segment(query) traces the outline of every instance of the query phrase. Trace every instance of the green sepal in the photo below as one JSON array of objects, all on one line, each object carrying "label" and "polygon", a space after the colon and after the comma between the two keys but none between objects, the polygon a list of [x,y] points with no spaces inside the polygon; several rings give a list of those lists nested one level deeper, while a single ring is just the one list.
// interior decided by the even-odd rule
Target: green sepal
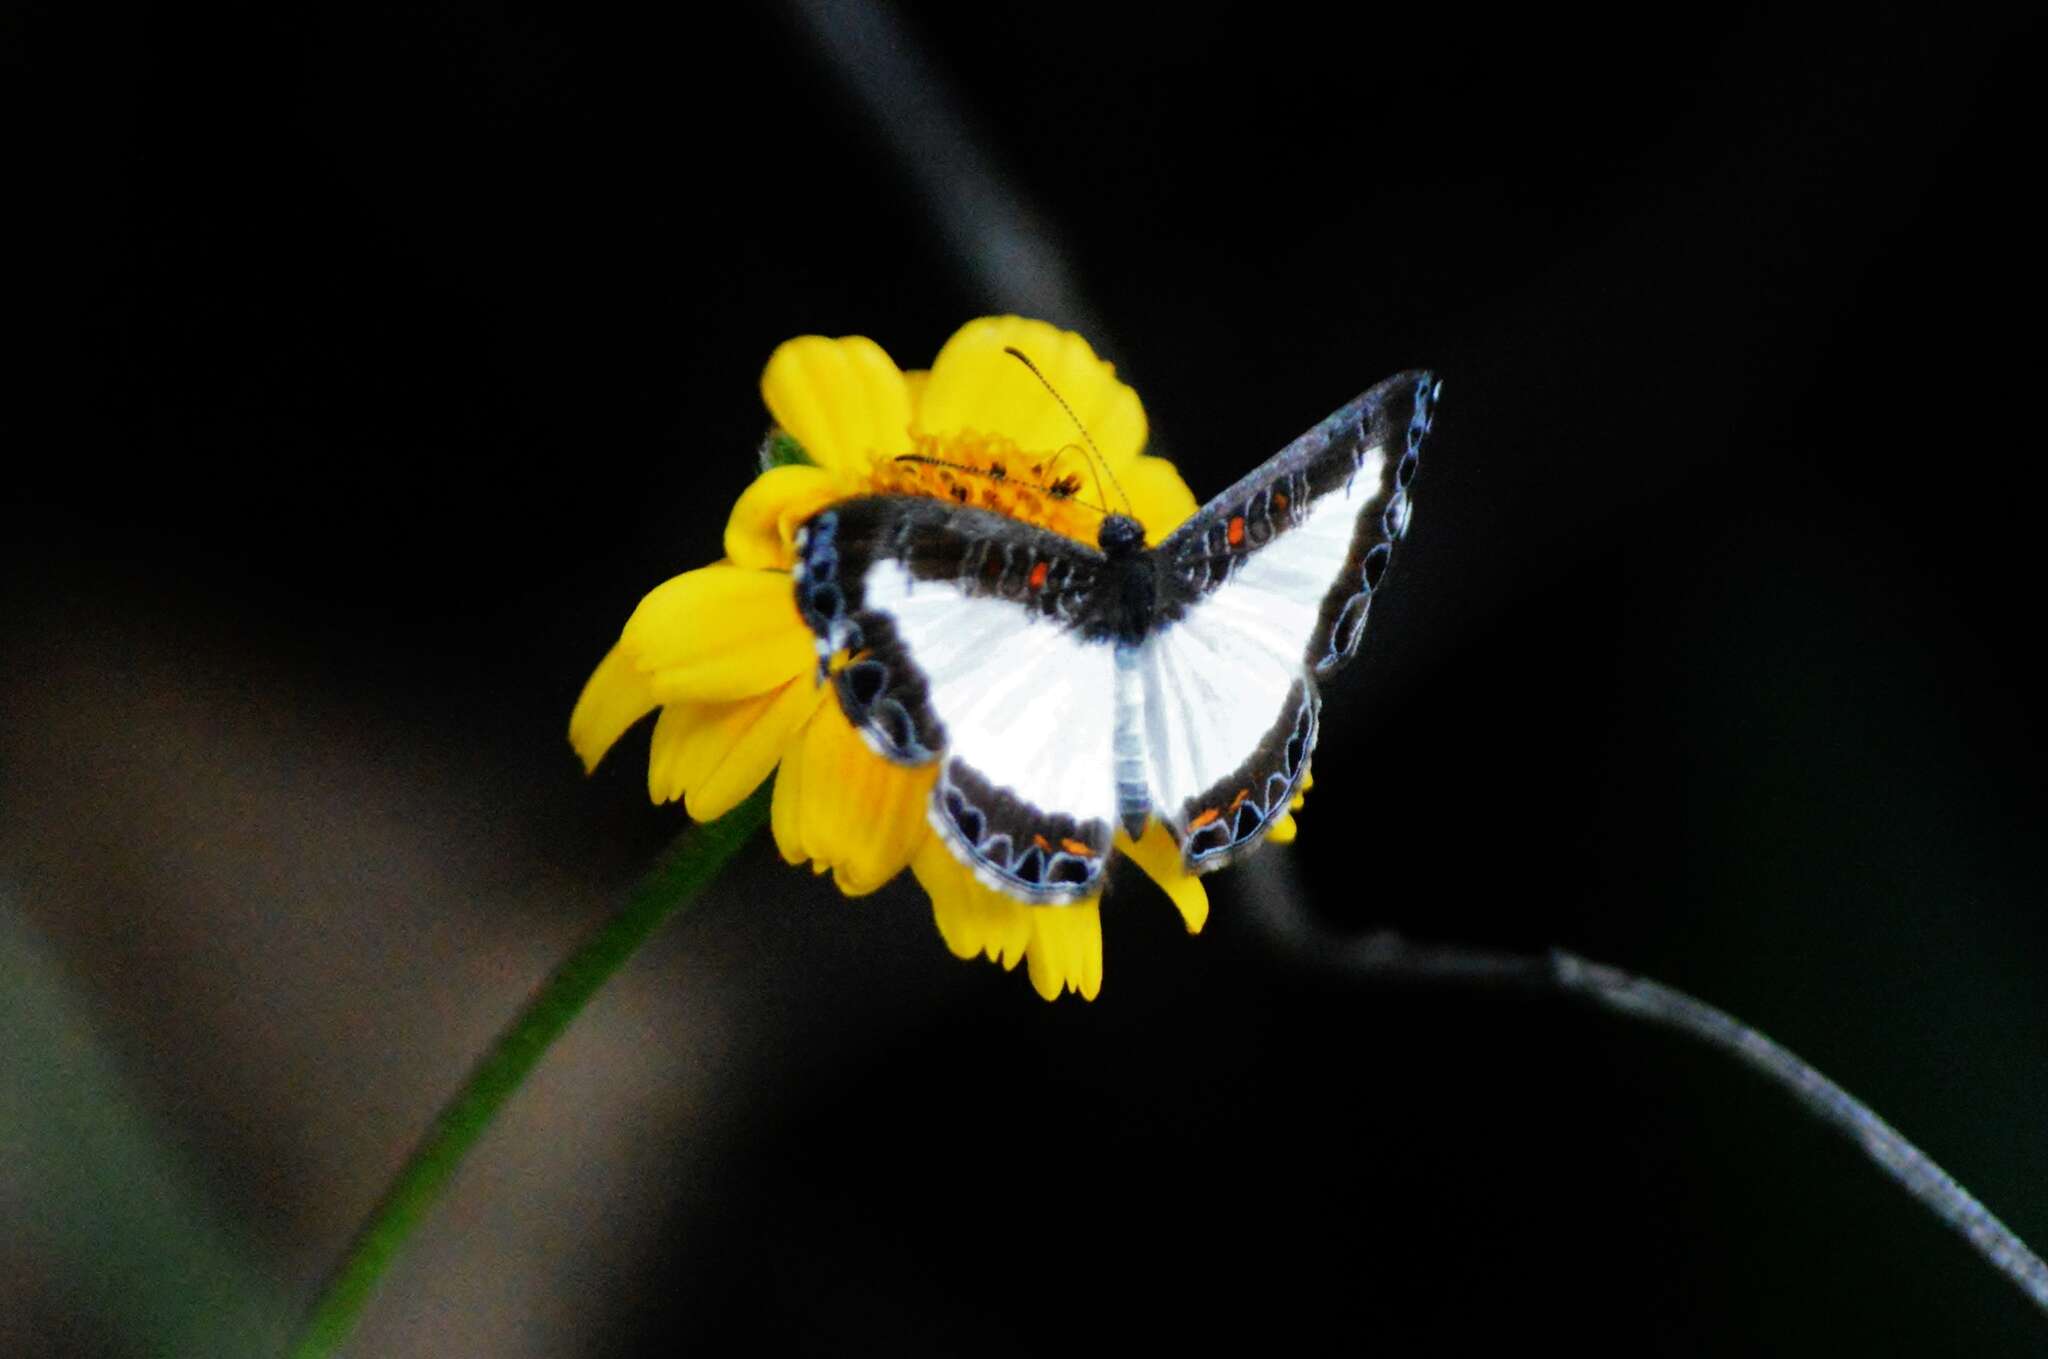
[{"label": "green sepal", "polygon": [[760,445],[759,458],[762,471],[782,466],[795,465],[816,465],[799,442],[780,427],[771,427]]}]

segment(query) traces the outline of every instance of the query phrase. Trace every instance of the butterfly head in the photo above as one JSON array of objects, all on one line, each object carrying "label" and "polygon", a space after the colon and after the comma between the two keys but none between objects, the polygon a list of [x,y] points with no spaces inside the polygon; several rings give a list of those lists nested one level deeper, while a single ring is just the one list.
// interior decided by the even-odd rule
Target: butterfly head
[{"label": "butterfly head", "polygon": [[1103,554],[1113,560],[1134,556],[1144,547],[1145,529],[1137,519],[1124,514],[1109,514],[1102,519],[1098,534],[1098,544]]}]

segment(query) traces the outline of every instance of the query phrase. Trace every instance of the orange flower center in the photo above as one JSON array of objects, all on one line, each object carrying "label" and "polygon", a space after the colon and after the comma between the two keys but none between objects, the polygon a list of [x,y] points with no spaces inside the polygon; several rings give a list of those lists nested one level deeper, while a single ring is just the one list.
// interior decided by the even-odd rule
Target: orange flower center
[{"label": "orange flower center", "polygon": [[989,510],[1090,544],[1096,539],[1103,511],[1081,499],[1088,485],[1088,458],[1074,445],[1051,454],[1026,453],[1007,437],[966,431],[941,435],[914,433],[912,453],[874,459],[870,477],[876,493],[923,496]]}]

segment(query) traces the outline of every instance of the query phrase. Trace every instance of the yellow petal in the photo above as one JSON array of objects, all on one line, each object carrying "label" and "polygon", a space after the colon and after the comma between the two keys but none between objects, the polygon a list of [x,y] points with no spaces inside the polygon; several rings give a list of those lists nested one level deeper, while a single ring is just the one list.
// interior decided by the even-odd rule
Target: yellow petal
[{"label": "yellow petal", "polygon": [[770,828],[778,850],[787,864],[795,865],[805,862],[808,857],[804,848],[801,817],[803,788],[806,767],[804,727],[792,736],[778,770],[771,800]]},{"label": "yellow petal", "polygon": [[788,571],[794,560],[793,536],[797,527],[824,506],[852,493],[839,475],[819,467],[789,465],[765,470],[742,494],[730,515],[724,538],[725,553],[734,566]]},{"label": "yellow petal", "polygon": [[626,625],[620,645],[632,655],[655,697],[662,702],[722,702],[751,697],[781,686],[816,662],[813,637],[797,611],[791,578],[783,572],[756,570],[722,563],[692,571],[663,583],[643,599]]},{"label": "yellow petal", "polygon": [[876,343],[864,337],[830,338],[808,335],[781,344],[770,357],[761,381],[763,399],[779,425],[802,444],[807,454],[820,468],[864,472],[873,454],[908,450],[911,413],[909,390],[895,363]]},{"label": "yellow petal", "polygon": [[[959,875],[952,871],[951,856],[936,837],[931,837],[912,860],[913,873],[931,900],[936,924],[950,952],[960,959],[971,959],[983,951],[983,936],[980,916],[962,889]],[[934,855],[947,861],[934,870]]]},{"label": "yellow petal", "polygon": [[803,851],[817,865],[830,865],[836,884],[848,895],[863,895],[877,889],[907,866],[927,835],[926,806],[938,772],[936,764],[920,768],[898,767],[872,751],[833,701],[822,701],[804,730],[803,768],[797,817]]},{"label": "yellow petal", "polygon": [[810,674],[801,674],[778,691],[759,718],[724,754],[702,781],[686,790],[686,809],[693,818],[702,821],[715,819],[739,804],[773,771],[777,764],[799,739],[799,733],[825,696],[825,688]]},{"label": "yellow petal", "polygon": [[1098,358],[1086,339],[1041,321],[1008,316],[976,319],[961,328],[940,351],[918,406],[918,428],[936,436],[966,430],[1006,436],[1027,452],[1054,451],[1079,440],[1072,419],[1023,365],[1004,351],[1007,345],[1025,354],[1062,397],[1118,475],[1138,458],[1148,435],[1144,411],[1135,391],[1116,379],[1113,366]]},{"label": "yellow petal", "polygon": [[917,425],[917,413],[921,406],[930,375],[929,370],[914,369],[904,371],[903,376],[911,405],[913,426]]},{"label": "yellow petal", "polygon": [[1029,908],[1033,934],[1027,959],[1028,970],[1034,988],[1046,1000],[1056,999],[1064,989],[1077,992],[1086,1000],[1095,1000],[1102,982],[1102,944],[1098,898],[1069,905]]},{"label": "yellow petal", "polygon": [[1146,455],[1137,459],[1132,465],[1117,472],[1118,481],[1131,504],[1133,514],[1146,526],[1148,543],[1155,545],[1196,512],[1199,504],[1171,461]]},{"label": "yellow petal", "polygon": [[611,650],[590,677],[572,713],[569,729],[570,742],[589,772],[621,735],[655,706],[656,700],[646,677],[639,672],[630,653],[621,644]]},{"label": "yellow petal", "polygon": [[769,775],[827,693],[811,674],[802,674],[778,691],[744,703],[760,706],[758,716],[721,749],[704,774],[684,786],[687,812],[697,821],[713,820],[740,804]]},{"label": "yellow petal", "polygon": [[650,797],[658,804],[680,799],[689,788],[700,785],[728,752],[761,717],[776,696],[772,693],[733,702],[700,704],[680,702],[663,707],[651,739],[648,776]]},{"label": "yellow petal", "polygon": [[1210,912],[1207,896],[1199,877],[1186,871],[1182,852],[1165,826],[1154,819],[1148,823],[1142,836],[1135,843],[1121,831],[1117,831],[1116,846],[1167,894],[1180,913],[1189,934],[1200,933]]},{"label": "yellow petal", "polygon": [[928,836],[912,861],[913,872],[931,898],[938,927],[950,951],[964,960],[982,955],[1010,970],[1025,958],[1033,933],[1032,907],[982,885],[936,836]]}]

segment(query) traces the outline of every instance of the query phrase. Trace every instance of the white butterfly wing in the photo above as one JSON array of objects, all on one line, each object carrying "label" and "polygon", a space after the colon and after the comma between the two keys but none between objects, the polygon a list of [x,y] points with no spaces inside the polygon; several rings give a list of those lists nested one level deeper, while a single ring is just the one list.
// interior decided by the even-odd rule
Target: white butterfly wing
[{"label": "white butterfly wing", "polygon": [[[1269,809],[1291,800],[1314,737],[1318,697],[1293,652],[1269,645],[1260,631],[1249,630],[1237,609],[1206,609],[1149,638],[1138,651],[1148,798],[1151,810],[1174,831],[1186,851],[1193,837],[1204,847],[1228,830],[1231,844],[1255,838],[1270,818]],[[1282,733],[1276,715],[1284,712],[1295,719]],[[1299,732],[1291,757],[1284,745]]]},{"label": "white butterfly wing", "polygon": [[1438,387],[1431,375],[1413,372],[1387,381],[1345,406],[1216,499],[1162,543],[1162,624],[1139,645],[1132,661],[1142,694],[1146,775],[1152,811],[1176,834],[1190,869],[1218,867],[1260,842],[1298,791],[1316,740],[1320,699],[1315,678],[1336,672],[1356,654],[1373,591],[1379,587],[1413,510],[1409,493]]},{"label": "white butterfly wing", "polygon": [[942,762],[928,817],[951,851],[989,886],[1029,901],[1051,904],[1077,900],[1098,890],[1108,855],[1117,795],[1110,760],[1115,724],[1115,646],[1073,625],[1102,567],[1102,557],[1069,540],[998,516],[931,501],[875,498],[845,502],[813,518],[804,529],[799,561],[798,604],[819,638],[821,665],[842,652],[852,659],[833,676],[842,708],[879,754],[908,765]]},{"label": "white butterfly wing", "polygon": [[[934,828],[992,885],[1008,891],[1024,885],[1056,898],[1056,887],[1087,888],[1097,877],[1098,835],[1083,839],[1076,831],[1113,823],[1115,786],[1106,759],[1114,734],[1114,650],[1000,597],[972,597],[952,581],[916,580],[901,562],[881,562],[866,581],[868,606],[891,613],[897,633],[925,672],[930,708],[951,736],[932,815]],[[1064,817],[1077,825],[1053,825]]]}]

